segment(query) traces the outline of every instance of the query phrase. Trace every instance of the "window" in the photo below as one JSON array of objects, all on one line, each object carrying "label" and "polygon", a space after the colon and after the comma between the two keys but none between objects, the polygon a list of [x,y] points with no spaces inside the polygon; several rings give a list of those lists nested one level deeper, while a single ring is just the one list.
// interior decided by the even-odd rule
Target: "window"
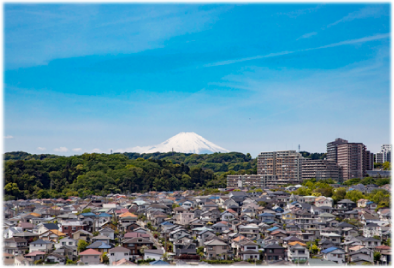
[{"label": "window", "polygon": [[62,242],[62,245],[66,245],[66,242]]},{"label": "window", "polygon": [[99,256],[94,256],[95,259],[99,258],[97,257]]},{"label": "window", "polygon": [[213,250],[213,247],[211,246],[207,248],[209,249],[207,250]]},{"label": "window", "polygon": [[227,249],[227,246],[223,246],[223,249]]},{"label": "window", "polygon": [[124,256],[128,256],[128,253],[124,253]]},{"label": "window", "polygon": [[112,253],[111,252],[111,256],[114,256],[116,254]]}]

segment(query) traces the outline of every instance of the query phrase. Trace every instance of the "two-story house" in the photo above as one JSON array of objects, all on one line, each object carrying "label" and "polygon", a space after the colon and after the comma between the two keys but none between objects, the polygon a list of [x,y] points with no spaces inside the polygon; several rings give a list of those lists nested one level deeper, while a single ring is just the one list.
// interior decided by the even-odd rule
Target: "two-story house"
[{"label": "two-story house", "polygon": [[321,251],[321,252],[323,256],[323,259],[326,260],[335,262],[339,264],[344,264],[345,262],[345,252],[343,249],[335,247],[331,247]]},{"label": "two-story house", "polygon": [[121,246],[117,246],[109,250],[107,255],[109,259],[109,264],[113,265],[113,263],[122,259],[131,260],[131,254],[130,250],[126,248]]},{"label": "two-story house", "polygon": [[295,263],[305,263],[309,258],[309,252],[308,248],[297,243],[293,246],[290,246],[287,252],[287,256],[289,261]]},{"label": "two-story house", "polygon": [[35,241],[30,243],[29,247],[29,251],[30,253],[34,251],[40,251],[49,253],[50,251],[54,249],[54,243],[50,241],[46,241],[41,239],[39,239]]},{"label": "two-story house", "polygon": [[231,251],[227,243],[225,243],[217,239],[212,240],[204,243],[204,252],[208,260],[214,260],[219,259],[226,260],[230,258],[229,254],[231,255],[230,251]]},{"label": "two-story house", "polygon": [[85,265],[97,265],[101,264],[101,262],[100,257],[102,253],[93,249],[87,249],[79,254],[80,258],[80,262]]}]

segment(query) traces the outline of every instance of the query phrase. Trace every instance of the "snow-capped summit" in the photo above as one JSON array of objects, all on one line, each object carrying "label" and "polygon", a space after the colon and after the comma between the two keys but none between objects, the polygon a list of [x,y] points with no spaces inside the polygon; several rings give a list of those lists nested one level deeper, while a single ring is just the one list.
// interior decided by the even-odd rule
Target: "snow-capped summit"
[{"label": "snow-capped summit", "polygon": [[163,153],[174,151],[174,152],[191,153],[201,154],[202,153],[225,152],[229,152],[229,151],[207,140],[201,136],[193,132],[182,132],[159,144],[154,146],[138,147],[131,148],[126,151],[133,152],[146,153],[165,152]]}]

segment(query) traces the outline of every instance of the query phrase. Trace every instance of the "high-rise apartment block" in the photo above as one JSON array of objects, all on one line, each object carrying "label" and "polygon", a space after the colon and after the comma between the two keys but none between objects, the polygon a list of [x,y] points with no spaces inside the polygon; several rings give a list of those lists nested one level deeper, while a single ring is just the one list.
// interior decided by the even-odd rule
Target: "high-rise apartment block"
[{"label": "high-rise apartment block", "polygon": [[235,188],[250,187],[254,186],[260,188],[264,188],[268,186],[276,186],[290,184],[297,184],[302,182],[302,163],[304,159],[300,153],[298,153],[294,150],[288,150],[290,151],[262,152],[257,158],[257,175],[227,175],[227,187]]},{"label": "high-rise apartment block", "polygon": [[337,149],[339,145],[348,143],[348,141],[340,138],[338,138],[333,142],[331,142],[327,144],[327,160],[333,160],[336,164],[338,160],[337,157]]},{"label": "high-rise apartment block", "polygon": [[257,158],[257,175],[270,175],[276,176],[278,183],[300,183],[302,179],[302,163],[304,159],[301,154],[292,149],[287,151],[265,152],[260,153]]},{"label": "high-rise apartment block", "polygon": [[370,170],[372,166],[372,157],[370,152],[366,150],[366,146],[361,143],[350,143],[346,140],[342,139],[336,139],[335,141],[327,144],[327,160],[334,160],[341,169],[342,177],[343,181],[353,178],[361,178],[366,176],[366,170]]},{"label": "high-rise apartment block", "polygon": [[302,180],[316,178],[317,180],[328,179],[333,179],[333,180],[341,182],[342,180],[342,173],[341,168],[337,165],[335,161],[323,159],[320,159],[316,160],[307,160],[303,161],[302,166]]},{"label": "high-rise apartment block", "polygon": [[380,152],[375,154],[375,162],[378,163],[383,163],[387,161],[391,163],[391,145],[389,144],[384,144],[383,146],[382,144],[381,150]]}]

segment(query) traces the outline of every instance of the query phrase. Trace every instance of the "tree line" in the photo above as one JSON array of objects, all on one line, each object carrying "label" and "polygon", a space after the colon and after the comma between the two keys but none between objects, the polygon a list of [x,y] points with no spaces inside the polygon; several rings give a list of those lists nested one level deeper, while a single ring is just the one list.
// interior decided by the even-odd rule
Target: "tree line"
[{"label": "tree line", "polygon": [[[165,191],[226,187],[226,174],[253,172],[256,167],[256,160],[251,158],[250,154],[234,153],[218,153],[205,155],[174,153],[138,154],[134,153],[114,154],[86,154],[66,157],[54,155],[33,155],[23,152],[13,152],[4,154],[5,163],[4,168],[5,182],[4,187],[6,199],[29,198],[40,198],[77,196],[84,197],[91,195],[105,195],[111,193],[144,192],[152,190]],[[225,168],[216,168],[224,164]]]}]

